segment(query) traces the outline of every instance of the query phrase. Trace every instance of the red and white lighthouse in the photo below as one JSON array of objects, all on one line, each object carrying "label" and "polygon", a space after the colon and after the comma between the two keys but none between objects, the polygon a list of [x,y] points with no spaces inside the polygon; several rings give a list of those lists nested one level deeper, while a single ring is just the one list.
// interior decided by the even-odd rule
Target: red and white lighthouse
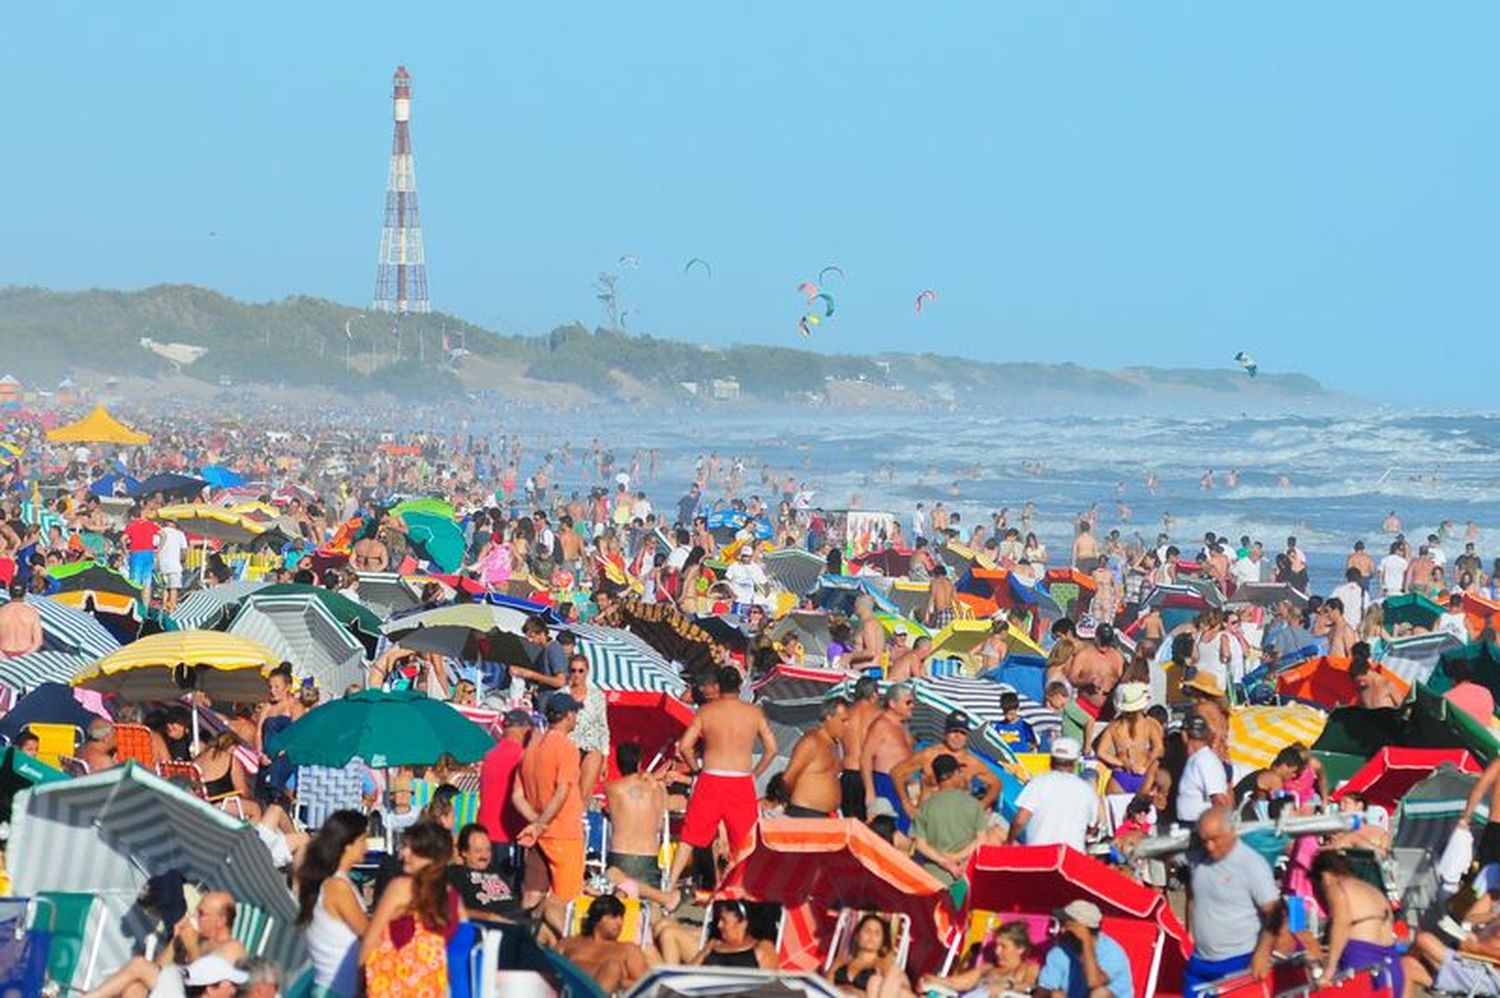
[{"label": "red and white lighthouse", "polygon": [[409,128],[411,101],[410,73],[402,66],[397,68],[393,78],[394,132],[387,185],[384,224],[382,229],[374,308],[397,316],[430,312],[424,248],[418,208],[415,171]]}]

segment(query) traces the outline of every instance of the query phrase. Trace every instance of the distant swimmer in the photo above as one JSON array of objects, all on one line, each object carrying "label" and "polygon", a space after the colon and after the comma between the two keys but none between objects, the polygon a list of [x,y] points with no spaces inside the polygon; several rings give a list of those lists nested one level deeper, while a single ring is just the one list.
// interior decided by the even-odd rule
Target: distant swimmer
[{"label": "distant swimmer", "polygon": [[1383,523],[1383,530],[1389,534],[1398,534],[1402,532],[1402,522],[1393,509],[1388,514]]},{"label": "distant swimmer", "polygon": [[1291,477],[1287,474],[1283,474],[1278,477],[1278,488],[1285,490],[1290,489],[1292,484]]},{"label": "distant swimmer", "polygon": [[1477,542],[1480,537],[1480,530],[1475,521],[1471,520],[1466,522],[1465,533],[1465,540],[1469,542]]},{"label": "distant swimmer", "polygon": [[1210,468],[1200,479],[1200,489],[1205,490],[1213,490],[1214,486],[1214,472]]},{"label": "distant swimmer", "polygon": [[1172,514],[1168,511],[1164,511],[1161,517],[1162,526],[1164,531],[1170,533],[1175,522]]},{"label": "distant swimmer", "polygon": [[1145,487],[1149,494],[1153,496],[1157,494],[1159,483],[1159,478],[1153,470],[1147,474],[1145,481]]},{"label": "distant swimmer", "polygon": [[1118,520],[1123,523],[1130,523],[1133,513],[1131,507],[1122,502],[1116,503],[1116,515]]},{"label": "distant swimmer", "polygon": [[1240,475],[1237,469],[1232,469],[1225,474],[1224,483],[1226,488],[1232,489],[1237,487],[1239,483]]},{"label": "distant swimmer", "polygon": [[1117,496],[1123,496],[1126,489],[1126,485],[1124,481],[1118,481],[1114,487],[1115,495]]}]

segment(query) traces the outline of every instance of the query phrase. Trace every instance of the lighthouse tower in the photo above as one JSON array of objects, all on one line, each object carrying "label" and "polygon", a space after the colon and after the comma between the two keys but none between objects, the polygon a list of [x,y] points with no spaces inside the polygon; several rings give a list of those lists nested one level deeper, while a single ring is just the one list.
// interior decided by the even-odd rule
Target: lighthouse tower
[{"label": "lighthouse tower", "polygon": [[430,311],[423,240],[418,209],[415,172],[409,129],[411,98],[410,75],[404,67],[398,67],[393,78],[394,135],[391,153],[375,295],[374,309],[400,316],[410,313],[426,313]]}]

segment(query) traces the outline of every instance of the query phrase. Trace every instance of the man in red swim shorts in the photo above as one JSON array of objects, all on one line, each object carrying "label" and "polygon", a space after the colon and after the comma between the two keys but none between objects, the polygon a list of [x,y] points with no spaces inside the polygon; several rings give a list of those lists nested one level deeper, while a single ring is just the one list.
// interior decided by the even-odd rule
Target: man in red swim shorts
[{"label": "man in red swim shorts", "polygon": [[[741,674],[730,665],[718,669],[719,698],[702,706],[677,745],[682,758],[698,772],[680,834],[684,848],[676,849],[666,890],[673,891],[694,850],[710,847],[721,823],[726,827],[732,855],[746,846],[759,815],[755,781],[770,764],[777,751],[776,741],[759,706],[740,700]],[[752,766],[752,752],[757,738],[761,744],[760,761]],[[702,745],[701,768],[694,766],[700,741]]]}]

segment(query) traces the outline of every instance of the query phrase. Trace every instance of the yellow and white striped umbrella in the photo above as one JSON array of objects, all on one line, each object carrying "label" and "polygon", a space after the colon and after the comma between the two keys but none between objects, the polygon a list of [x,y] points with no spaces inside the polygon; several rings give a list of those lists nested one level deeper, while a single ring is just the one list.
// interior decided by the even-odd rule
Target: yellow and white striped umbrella
[{"label": "yellow and white striped umbrella", "polygon": [[1231,762],[1257,769],[1266,767],[1280,750],[1295,742],[1309,747],[1318,739],[1327,723],[1327,714],[1303,703],[1280,706],[1249,706],[1236,709],[1231,715],[1229,727],[1229,746]]},{"label": "yellow and white striped umbrella", "polygon": [[102,693],[115,693],[130,701],[171,700],[188,690],[200,690],[216,701],[258,702],[267,696],[266,674],[280,662],[276,653],[259,641],[215,631],[185,630],[149,635],[93,662],[76,676],[73,684]]}]

